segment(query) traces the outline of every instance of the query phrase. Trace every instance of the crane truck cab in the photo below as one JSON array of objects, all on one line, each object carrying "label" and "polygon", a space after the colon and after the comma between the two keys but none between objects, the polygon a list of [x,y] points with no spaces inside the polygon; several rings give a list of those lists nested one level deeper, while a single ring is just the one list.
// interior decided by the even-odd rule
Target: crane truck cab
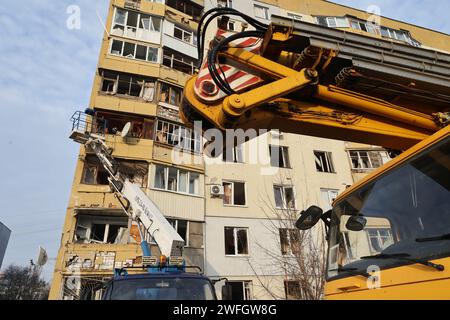
[{"label": "crane truck cab", "polygon": [[325,296],[329,299],[450,299],[450,198],[450,127],[449,127],[418,144],[346,191],[336,199],[330,212],[324,213],[317,207],[312,207],[303,212],[296,225],[300,229],[310,229],[322,219],[328,230],[328,262],[327,266]]},{"label": "crane truck cab", "polygon": [[131,275],[120,273],[112,278],[107,285],[103,300],[217,300],[215,292],[214,286],[210,279],[200,274],[183,272],[156,272],[152,273],[135,274]]}]

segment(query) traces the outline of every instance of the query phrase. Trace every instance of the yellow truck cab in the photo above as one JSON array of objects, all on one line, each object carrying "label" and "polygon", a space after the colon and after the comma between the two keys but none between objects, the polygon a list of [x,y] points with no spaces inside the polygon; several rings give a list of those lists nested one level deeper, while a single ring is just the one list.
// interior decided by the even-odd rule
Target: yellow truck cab
[{"label": "yellow truck cab", "polygon": [[327,279],[325,293],[327,299],[450,299],[450,126],[420,143],[345,192],[335,202],[329,219]]}]

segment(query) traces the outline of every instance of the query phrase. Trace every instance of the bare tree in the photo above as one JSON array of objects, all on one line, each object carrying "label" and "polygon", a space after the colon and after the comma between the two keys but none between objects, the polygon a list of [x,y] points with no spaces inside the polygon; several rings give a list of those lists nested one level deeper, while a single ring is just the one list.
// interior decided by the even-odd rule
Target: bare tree
[{"label": "bare tree", "polygon": [[[268,218],[266,228],[278,245],[276,248],[260,242],[256,241],[256,244],[263,254],[267,256],[266,263],[271,265],[265,265],[273,270],[278,268],[285,277],[287,292],[290,299],[318,300],[323,298],[325,277],[326,259],[326,251],[325,229],[323,224],[319,224],[311,230],[306,231],[302,231],[296,228],[295,224],[299,217],[299,210],[295,209],[293,203],[285,203],[283,208],[277,208],[267,199],[271,199],[267,196],[260,200],[262,204],[261,209]],[[258,270],[258,266],[255,262],[248,259],[248,262],[255,275],[258,280],[260,286],[274,299],[286,299],[286,295],[281,296],[276,293],[269,277],[264,277],[262,273]]]},{"label": "bare tree", "polygon": [[48,298],[49,288],[49,284],[41,278],[41,273],[38,267],[33,265],[24,267],[15,265],[9,265],[4,271],[0,279],[0,300],[45,300]]}]

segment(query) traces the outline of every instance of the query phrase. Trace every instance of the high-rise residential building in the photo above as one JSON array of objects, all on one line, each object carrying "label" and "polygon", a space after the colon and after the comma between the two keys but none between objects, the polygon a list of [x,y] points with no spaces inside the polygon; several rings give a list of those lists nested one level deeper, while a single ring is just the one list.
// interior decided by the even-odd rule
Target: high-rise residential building
[{"label": "high-rise residential building", "polygon": [[[272,131],[231,150],[213,161],[201,154],[202,137],[181,123],[178,113],[184,83],[194,73],[197,62],[197,26],[202,12],[216,6],[231,7],[267,23],[273,14],[384,39],[410,46],[428,47],[450,52],[450,40],[448,35],[322,0],[263,0],[259,1],[215,0],[202,1],[148,0],[111,0],[89,107],[92,115],[87,125],[93,133],[103,136],[112,153],[120,162],[121,168],[134,182],[139,183],[187,242],[184,254],[188,264],[200,266],[211,279],[227,278],[232,283],[234,299],[283,299],[302,298],[301,284],[289,275],[283,266],[295,253],[298,236],[291,223],[285,223],[287,213],[295,217],[305,208],[316,204],[326,210],[341,191],[390,159],[387,151],[378,147],[283,133]],[[77,163],[50,294],[50,299],[95,299],[101,296],[101,282],[112,277],[114,268],[139,266],[142,258],[136,226],[122,211],[119,204],[110,191],[105,173],[93,154],[81,147]],[[240,18],[220,20],[208,29],[208,36],[214,35],[217,26],[237,33],[247,27]],[[180,162],[173,157],[180,148],[180,131],[184,140],[181,153],[191,161]],[[258,144],[258,154],[268,161],[255,161],[252,143]],[[123,139],[119,132],[130,121],[132,129]],[[157,254],[156,245],[151,248]]]},{"label": "high-rise residential building", "polygon": [[11,230],[2,223],[0,221],[0,269],[1,269],[3,261],[11,234]]},{"label": "high-rise residential building", "polygon": [[[177,112],[184,83],[192,74],[197,61],[196,40],[195,32],[203,7],[198,1],[148,1],[112,0],[110,4],[103,38],[89,106],[92,110],[88,123],[77,123],[87,126],[92,133],[103,136],[122,169],[134,182],[139,184],[164,213],[187,243],[184,252],[188,264],[204,267],[203,230],[204,226],[204,167],[200,149],[200,137],[181,123]],[[50,294],[50,299],[94,299],[102,296],[97,285],[99,281],[112,276],[114,268],[138,266],[142,256],[136,227],[124,213],[110,190],[105,172],[95,156],[81,147],[77,163]],[[193,160],[186,164],[174,164],[172,160],[172,148],[178,144],[178,135],[180,131],[185,139],[184,152]],[[128,121],[132,124],[128,136],[123,138],[118,134]]]}]

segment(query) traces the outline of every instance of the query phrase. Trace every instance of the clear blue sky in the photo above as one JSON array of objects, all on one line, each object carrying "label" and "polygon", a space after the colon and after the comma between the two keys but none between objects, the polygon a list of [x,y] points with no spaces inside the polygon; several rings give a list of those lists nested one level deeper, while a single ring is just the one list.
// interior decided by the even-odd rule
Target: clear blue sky
[{"label": "clear blue sky", "polygon": [[[0,106],[1,110],[0,125],[0,149],[2,153],[0,160],[0,199],[1,203],[0,218],[13,232],[3,265],[14,263],[23,265],[36,256],[39,245],[43,245],[48,251],[51,258],[56,256],[69,195],[79,146],[69,140],[70,124],[69,119],[74,111],[87,107],[98,56],[103,29],[95,11],[104,19],[107,9],[108,0],[29,0],[24,1],[4,1],[0,7]],[[446,0],[421,1],[417,0],[399,1],[377,0],[361,1],[341,0],[335,2],[357,7],[364,10],[373,3],[380,6],[382,15],[450,33],[450,20],[448,16],[450,1]],[[66,27],[67,9],[71,5],[78,5],[81,9],[81,30],[70,30]],[[53,267],[53,260],[44,269],[45,278],[50,279]]]}]

